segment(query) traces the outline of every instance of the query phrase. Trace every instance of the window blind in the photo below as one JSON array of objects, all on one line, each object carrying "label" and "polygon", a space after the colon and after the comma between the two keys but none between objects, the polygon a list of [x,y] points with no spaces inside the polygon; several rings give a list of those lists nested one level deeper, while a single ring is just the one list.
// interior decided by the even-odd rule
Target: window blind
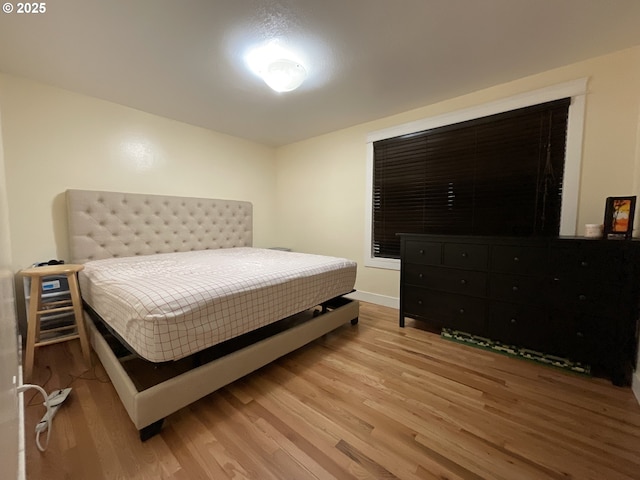
[{"label": "window blind", "polygon": [[513,236],[554,236],[559,234],[568,111],[571,98],[567,98],[455,124],[374,142],[373,207],[373,256],[399,259],[400,243],[397,233],[455,234]]}]

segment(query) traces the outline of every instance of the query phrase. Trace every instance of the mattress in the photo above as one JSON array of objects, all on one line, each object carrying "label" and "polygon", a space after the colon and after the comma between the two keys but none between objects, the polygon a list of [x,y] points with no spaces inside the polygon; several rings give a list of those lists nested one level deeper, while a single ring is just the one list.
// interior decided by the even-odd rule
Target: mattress
[{"label": "mattress", "polygon": [[334,297],[350,292],[355,285],[356,263],[342,258],[265,249],[244,247],[105,259],[86,262],[79,279],[83,300],[140,356],[152,362],[176,360],[315,306]]}]

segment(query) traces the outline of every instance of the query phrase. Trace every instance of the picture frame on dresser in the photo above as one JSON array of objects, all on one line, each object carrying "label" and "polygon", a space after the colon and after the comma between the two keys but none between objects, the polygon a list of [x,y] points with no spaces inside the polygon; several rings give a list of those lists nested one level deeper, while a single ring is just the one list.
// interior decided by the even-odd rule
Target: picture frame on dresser
[{"label": "picture frame on dresser", "polygon": [[636,200],[636,196],[625,196],[621,197],[609,197],[606,199],[604,224],[604,237],[608,239],[628,239],[632,237]]}]

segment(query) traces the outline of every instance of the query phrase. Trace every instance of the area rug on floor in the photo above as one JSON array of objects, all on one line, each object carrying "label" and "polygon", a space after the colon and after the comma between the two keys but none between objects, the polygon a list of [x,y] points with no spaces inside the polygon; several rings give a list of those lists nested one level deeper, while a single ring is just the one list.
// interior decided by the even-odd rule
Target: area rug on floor
[{"label": "area rug on floor", "polygon": [[443,338],[456,342],[492,351],[516,358],[521,358],[542,364],[584,375],[591,376],[591,366],[584,364],[570,361],[570,360],[511,345],[507,345],[486,338],[455,330],[443,328],[441,334]]}]

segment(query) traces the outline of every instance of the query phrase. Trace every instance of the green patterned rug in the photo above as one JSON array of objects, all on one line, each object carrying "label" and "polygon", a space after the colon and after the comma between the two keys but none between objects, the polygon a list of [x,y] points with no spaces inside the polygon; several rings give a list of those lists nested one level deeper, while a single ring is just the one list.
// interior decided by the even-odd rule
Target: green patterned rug
[{"label": "green patterned rug", "polygon": [[441,334],[443,338],[456,342],[492,351],[513,357],[526,359],[534,362],[584,375],[591,376],[591,367],[588,365],[571,361],[567,359],[542,353],[532,350],[505,344],[482,337],[451,329],[443,328]]}]

